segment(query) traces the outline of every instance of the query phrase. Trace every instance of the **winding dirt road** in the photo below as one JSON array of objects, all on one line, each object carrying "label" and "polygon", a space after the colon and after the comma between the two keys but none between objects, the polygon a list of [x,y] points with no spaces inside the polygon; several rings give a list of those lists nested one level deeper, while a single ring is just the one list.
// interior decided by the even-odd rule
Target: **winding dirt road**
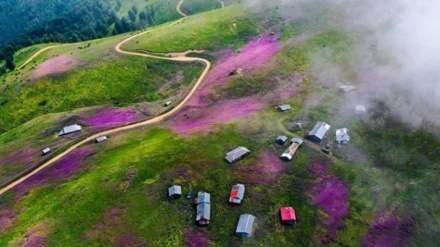
[{"label": "winding dirt road", "polygon": [[[181,15],[184,17],[187,17],[187,14],[186,14],[182,11],[181,6],[183,4],[184,0],[180,0],[180,1],[177,6],[176,11]],[[217,3],[218,1],[221,5],[221,8],[225,8],[225,3],[221,0],[217,0]]]},{"label": "winding dirt road", "polygon": [[[58,161],[78,147],[95,140],[98,137],[104,135],[108,135],[123,131],[135,129],[136,128],[153,124],[160,122],[169,117],[182,108],[194,93],[206,76],[212,64],[207,60],[202,58],[181,56],[183,57],[166,57],[134,52],[125,51],[121,49],[122,45],[131,40],[142,35],[168,27],[172,26],[182,21],[184,19],[181,19],[166,26],[140,33],[124,40],[118,44],[115,48],[117,52],[122,54],[152,58],[172,61],[187,62],[200,62],[205,64],[206,66],[196,83],[184,99],[175,107],[171,110],[163,114],[148,120],[130,125],[125,126],[97,133],[70,147],[68,149],[54,157],[28,174],[18,179],[0,190],[0,196],[44,169]],[[20,67],[20,68],[26,65],[43,52],[55,47],[57,46],[50,46],[39,51],[32,56],[24,63]],[[181,0],[177,8],[180,14],[185,17],[186,15],[179,11],[180,6],[184,0]]]}]

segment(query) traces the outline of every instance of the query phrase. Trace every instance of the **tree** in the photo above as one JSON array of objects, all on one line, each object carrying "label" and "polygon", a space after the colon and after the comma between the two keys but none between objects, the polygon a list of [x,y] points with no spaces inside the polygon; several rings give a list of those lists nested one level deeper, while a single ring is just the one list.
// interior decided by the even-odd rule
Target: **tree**
[{"label": "tree", "polygon": [[10,70],[11,71],[13,71],[15,69],[15,65],[13,61],[13,57],[7,57],[6,60],[6,68]]}]

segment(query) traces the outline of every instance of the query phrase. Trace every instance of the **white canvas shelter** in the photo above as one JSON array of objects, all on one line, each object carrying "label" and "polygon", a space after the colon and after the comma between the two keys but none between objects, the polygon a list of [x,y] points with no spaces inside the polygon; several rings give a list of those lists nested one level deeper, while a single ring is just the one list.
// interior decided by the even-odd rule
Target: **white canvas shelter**
[{"label": "white canvas shelter", "polygon": [[349,140],[350,142],[349,130],[346,128],[336,129],[336,142],[340,144],[348,144]]},{"label": "white canvas shelter", "polygon": [[96,137],[96,142],[99,143],[104,141],[107,140],[107,136],[101,136],[97,138]]},{"label": "white canvas shelter", "polygon": [[63,128],[59,133],[58,135],[60,136],[69,134],[74,132],[81,131],[82,127],[80,125],[76,124],[74,125],[68,126]]}]

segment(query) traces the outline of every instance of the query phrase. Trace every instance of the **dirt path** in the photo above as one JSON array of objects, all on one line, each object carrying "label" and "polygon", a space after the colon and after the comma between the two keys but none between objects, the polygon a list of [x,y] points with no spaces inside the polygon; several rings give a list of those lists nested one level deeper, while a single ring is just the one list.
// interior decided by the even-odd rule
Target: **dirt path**
[{"label": "dirt path", "polygon": [[221,5],[222,8],[225,8],[225,4],[222,0],[218,0],[218,1]]},{"label": "dirt path", "polygon": [[[117,52],[122,54],[152,58],[172,61],[187,62],[200,62],[205,64],[206,66],[199,78],[191,90],[183,100],[173,109],[163,114],[148,120],[130,125],[125,126],[110,130],[100,132],[95,134],[72,146],[63,152],[42,165],[31,172],[10,184],[0,190],[0,196],[44,169],[58,161],[75,149],[89,142],[93,141],[98,137],[104,135],[108,135],[123,131],[135,129],[136,128],[153,124],[160,122],[173,114],[182,108],[194,93],[206,76],[212,64],[207,60],[202,58],[181,56],[183,57],[168,57],[158,56],[142,53],[124,51],[121,48],[122,45],[131,40],[142,35],[167,27],[180,23],[181,19],[166,26],[137,34],[126,39],[119,43],[115,48]],[[53,45],[52,47],[46,47],[35,54],[22,65],[23,66],[30,62],[34,58],[43,52],[54,47]]]},{"label": "dirt path", "polygon": [[184,0],[180,0],[180,1],[177,6],[176,9],[176,10],[181,16],[186,17],[188,16],[183,12],[182,13],[181,6],[183,4]]},{"label": "dirt path", "polygon": [[55,47],[57,47],[57,45],[53,45],[55,46],[49,46],[42,49],[38,51],[34,54],[27,60],[21,65],[16,69],[20,69],[22,68],[33,60],[42,53],[46,51]]}]

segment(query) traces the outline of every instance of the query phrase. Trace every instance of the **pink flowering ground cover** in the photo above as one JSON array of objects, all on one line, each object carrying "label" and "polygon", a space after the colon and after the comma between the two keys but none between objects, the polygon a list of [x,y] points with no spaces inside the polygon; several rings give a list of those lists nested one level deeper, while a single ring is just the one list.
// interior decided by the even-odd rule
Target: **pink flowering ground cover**
[{"label": "pink flowering ground cover", "polygon": [[186,228],[184,232],[184,238],[185,246],[188,247],[208,247],[210,246],[209,239],[209,235],[205,232],[200,230],[196,230],[192,228]]},{"label": "pink flowering ground cover", "polygon": [[241,72],[245,74],[259,69],[272,60],[272,59],[279,49],[279,42],[278,44],[279,35],[270,36],[270,35],[263,36],[265,37],[255,39],[250,42],[241,49],[240,52],[234,53],[232,50],[222,51],[222,59],[218,62],[216,64],[207,76],[203,84],[190,100],[188,105],[197,106],[203,106],[210,103],[210,96],[213,87],[219,87],[223,86],[231,74],[238,69],[241,69]]},{"label": "pink flowering ground cover", "polygon": [[22,149],[12,153],[2,158],[0,158],[0,166],[5,165],[9,165],[20,164],[20,165],[24,164],[28,164],[32,162],[33,161],[33,157],[31,157],[37,153],[37,151],[32,148],[28,147],[26,147]]},{"label": "pink flowering ground cover", "polygon": [[89,126],[92,132],[102,130],[109,129],[130,123],[141,119],[141,114],[135,110],[131,108],[119,109],[121,108],[107,108],[101,110],[94,115],[86,118],[81,121],[86,125]]},{"label": "pink flowering ground cover", "polygon": [[44,170],[34,175],[22,183],[14,187],[14,191],[19,195],[28,192],[32,188],[45,185],[52,181],[57,181],[68,178],[74,175],[84,166],[86,158],[95,152],[90,148],[84,147],[86,148],[79,148],[75,150],[56,163]]},{"label": "pink flowering ground cover", "polygon": [[47,240],[46,237],[46,233],[49,226],[46,224],[39,224],[39,225],[35,227],[26,233],[24,237],[24,242],[19,246],[26,247],[40,247],[45,246]]},{"label": "pink flowering ground cover", "polygon": [[254,165],[250,165],[238,164],[234,168],[238,176],[245,180],[247,184],[262,185],[266,185],[275,182],[277,177],[282,173],[284,169],[284,165],[283,163],[277,154],[267,151],[263,151],[258,157],[258,163]]},{"label": "pink flowering ground cover", "polygon": [[320,220],[326,233],[320,236],[319,237],[321,242],[325,244],[335,240],[337,236],[337,230],[344,227],[344,220],[350,212],[348,203],[349,197],[349,190],[346,184],[340,179],[334,176],[328,175],[327,165],[313,165],[311,169],[313,174],[317,177],[316,181],[311,191],[311,196],[314,203],[319,209],[325,213],[325,214]]},{"label": "pink flowering ground cover", "polygon": [[36,70],[33,73],[31,77],[33,80],[38,79],[44,77],[48,75],[58,74],[69,71],[75,64],[75,63],[74,59],[70,56],[66,55],[62,55],[55,57],[48,60],[37,66]]},{"label": "pink flowering ground cover", "polygon": [[407,238],[411,235],[412,229],[412,224],[410,218],[405,218],[401,219],[397,218],[394,214],[388,214],[387,211],[382,211],[377,214],[375,219],[371,225],[366,235],[362,240],[362,246],[367,247],[390,247],[405,246]]},{"label": "pink flowering ground cover", "polygon": [[16,216],[14,210],[5,206],[1,206],[0,204],[0,233],[4,232],[7,229],[12,226]]},{"label": "pink flowering ground cover", "polygon": [[238,119],[249,117],[263,109],[264,105],[258,101],[256,97],[249,97],[247,98],[221,101],[212,106],[203,108],[201,107],[186,107],[173,117],[172,129],[176,132],[182,135],[188,134],[189,132],[196,131],[206,131],[215,124],[223,124]]}]

